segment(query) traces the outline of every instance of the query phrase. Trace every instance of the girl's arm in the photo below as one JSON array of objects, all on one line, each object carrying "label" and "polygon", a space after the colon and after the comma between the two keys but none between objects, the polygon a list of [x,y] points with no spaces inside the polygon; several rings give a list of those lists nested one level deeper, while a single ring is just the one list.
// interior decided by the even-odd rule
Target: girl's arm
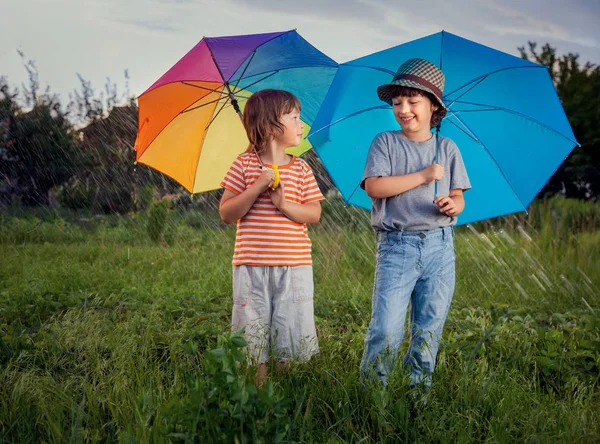
[{"label": "girl's arm", "polygon": [[298,223],[311,224],[317,223],[319,221],[321,213],[321,206],[319,201],[302,204],[298,204],[285,200],[279,209],[286,217]]},{"label": "girl's arm", "polygon": [[285,199],[284,185],[282,181],[276,190],[271,189],[269,192],[272,202],[284,215],[293,221],[298,223],[311,224],[316,223],[319,221],[321,213],[321,205],[318,201],[301,204],[292,202]]},{"label": "girl's arm", "polygon": [[444,167],[438,164],[434,164],[429,167],[418,172],[399,176],[390,176],[370,177],[365,180],[365,189],[368,196],[372,198],[385,198],[398,195],[422,185],[426,184],[434,180],[441,180],[444,173]]},{"label": "girl's arm", "polygon": [[246,215],[260,194],[273,185],[274,179],[274,173],[272,169],[264,168],[261,175],[256,182],[241,193],[236,195],[233,191],[226,188],[220,202],[219,212],[222,220],[227,224],[234,223]]}]

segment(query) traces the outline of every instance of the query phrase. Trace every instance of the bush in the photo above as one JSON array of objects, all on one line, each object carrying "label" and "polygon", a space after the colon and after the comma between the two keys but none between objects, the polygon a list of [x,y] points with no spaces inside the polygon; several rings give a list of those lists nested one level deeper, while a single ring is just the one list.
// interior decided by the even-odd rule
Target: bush
[{"label": "bush", "polygon": [[281,442],[288,432],[290,425],[290,400],[276,393],[270,381],[262,389],[247,381],[251,376],[245,376],[246,361],[244,350],[247,344],[240,331],[219,336],[217,346],[208,351],[203,364],[204,375],[189,378],[188,384],[189,394],[174,403],[167,414],[172,420],[167,432],[168,438],[175,441],[198,442]]},{"label": "bush", "polygon": [[172,244],[175,236],[171,237],[172,233],[167,233],[167,225],[169,217],[170,202],[166,200],[162,200],[160,201],[155,201],[151,204],[149,214],[147,226],[147,231],[149,236],[152,241],[158,243],[162,241]]},{"label": "bush", "polygon": [[88,209],[92,207],[93,197],[93,191],[90,189],[89,184],[84,184],[80,179],[74,176],[65,183],[57,188],[58,194],[58,201],[60,206],[71,209]]},{"label": "bush", "polygon": [[145,185],[143,186],[136,187],[135,194],[135,203],[134,201],[136,211],[142,211],[148,209],[152,203],[154,192],[154,185]]},{"label": "bush", "polygon": [[568,236],[568,234],[576,232],[595,231],[600,229],[600,204],[591,202],[574,199],[568,199],[561,197],[552,197],[554,198],[543,200],[537,200],[533,202],[530,214],[535,227],[538,229],[545,227],[549,229],[562,237]]},{"label": "bush", "polygon": [[108,214],[115,213],[123,214],[132,211],[134,204],[129,188],[121,188],[117,185],[105,184],[99,189],[98,188],[94,201],[94,206],[95,210]]}]

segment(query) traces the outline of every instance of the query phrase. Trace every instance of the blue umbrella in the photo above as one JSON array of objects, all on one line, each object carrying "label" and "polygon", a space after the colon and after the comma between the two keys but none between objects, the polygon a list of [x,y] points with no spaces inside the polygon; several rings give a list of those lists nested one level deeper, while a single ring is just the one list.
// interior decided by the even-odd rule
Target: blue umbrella
[{"label": "blue umbrella", "polygon": [[457,221],[462,224],[526,210],[529,205],[547,181],[569,154],[577,143],[546,67],[499,51],[443,31],[438,33],[341,64],[314,122],[308,137],[346,202],[367,209],[371,209],[371,200],[359,186],[371,141],[379,132],[399,129],[389,106],[378,99],[376,90],[379,85],[389,83],[400,63],[412,58],[423,58],[440,66],[446,77],[443,100],[448,109],[440,134],[451,138],[460,149],[473,188],[465,193],[466,208]]}]

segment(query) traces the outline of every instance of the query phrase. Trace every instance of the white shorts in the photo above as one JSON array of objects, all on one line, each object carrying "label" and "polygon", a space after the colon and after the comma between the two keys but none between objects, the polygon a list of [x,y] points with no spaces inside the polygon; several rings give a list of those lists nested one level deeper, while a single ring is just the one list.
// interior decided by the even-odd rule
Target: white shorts
[{"label": "white shorts", "polygon": [[242,265],[233,267],[233,295],[232,328],[234,332],[245,326],[245,338],[248,343],[248,352],[253,365],[267,362],[272,349],[274,360],[281,361],[296,359],[304,361],[319,351],[314,319],[313,296],[314,291],[312,266],[252,266]]}]

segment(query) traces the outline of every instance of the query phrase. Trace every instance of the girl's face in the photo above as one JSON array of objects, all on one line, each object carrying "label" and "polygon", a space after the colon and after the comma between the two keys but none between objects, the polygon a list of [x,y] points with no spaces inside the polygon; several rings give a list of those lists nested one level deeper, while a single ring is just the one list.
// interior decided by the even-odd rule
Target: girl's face
[{"label": "girl's face", "polygon": [[432,115],[438,108],[426,95],[418,95],[413,97],[399,96],[393,98],[392,102],[393,112],[396,119],[402,129],[404,134],[410,139],[419,140],[426,140],[430,137],[431,129],[430,124]]},{"label": "girl's face", "polygon": [[285,148],[297,146],[299,145],[302,139],[302,133],[304,126],[304,124],[300,118],[300,111],[296,109],[289,113],[283,114],[280,119],[280,121],[284,127],[283,133],[274,139]]}]

